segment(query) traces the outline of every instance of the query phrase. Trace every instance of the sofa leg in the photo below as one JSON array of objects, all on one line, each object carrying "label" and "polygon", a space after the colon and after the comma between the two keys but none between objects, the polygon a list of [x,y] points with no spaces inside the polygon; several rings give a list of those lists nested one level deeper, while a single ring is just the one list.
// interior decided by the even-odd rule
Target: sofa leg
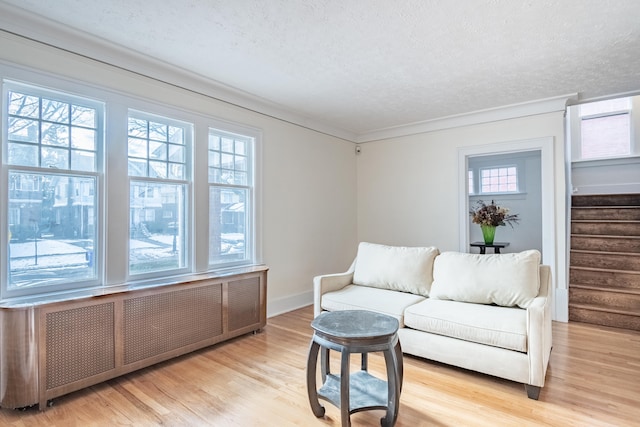
[{"label": "sofa leg", "polygon": [[541,387],[525,384],[525,388],[529,399],[538,400],[541,388]]}]

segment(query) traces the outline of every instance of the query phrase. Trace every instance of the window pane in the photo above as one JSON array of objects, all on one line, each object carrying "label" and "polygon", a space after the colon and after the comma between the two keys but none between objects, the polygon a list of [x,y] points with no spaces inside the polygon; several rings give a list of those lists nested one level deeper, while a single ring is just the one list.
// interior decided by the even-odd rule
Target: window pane
[{"label": "window pane", "polygon": [[69,122],[69,104],[62,102],[47,99],[43,97],[42,102],[42,120],[66,124],[70,123]]},{"label": "window pane", "polygon": [[[72,106],[70,103],[9,91],[10,104],[9,109],[14,116],[27,116],[33,119],[20,118],[9,115],[8,119],[9,159],[8,163],[12,165],[29,166],[48,168],[67,169],[72,168],[70,160],[72,156],[71,148],[80,148],[91,153],[86,156],[96,158],[97,148],[101,141],[96,128],[97,124],[98,108]],[[16,142],[30,143],[41,146],[39,150],[28,149],[24,146],[18,146],[10,147]],[[71,110],[75,116],[73,121],[80,123],[85,127],[69,126]],[[93,161],[91,171],[96,171],[97,163]],[[77,170],[86,170],[88,163],[82,163],[86,165]]]},{"label": "window pane", "polygon": [[167,141],[167,125],[163,124],[164,123],[149,122],[149,139],[161,141]]},{"label": "window pane", "polygon": [[169,163],[169,167],[168,176],[169,179],[174,179],[181,180],[185,179],[185,169],[183,164],[175,163]]},{"label": "window pane", "polygon": [[8,98],[10,98],[8,112],[11,115],[15,115],[23,117],[38,118],[39,116],[39,107],[40,109],[39,98],[36,96],[31,96],[11,91]]},{"label": "window pane", "polygon": [[9,247],[9,289],[17,289],[91,280],[96,278],[95,256],[96,240],[96,180],[92,177],[86,177],[10,172],[9,204],[11,241]]},{"label": "window pane", "polygon": [[233,182],[237,185],[248,185],[247,173],[245,172],[235,172]]},{"label": "window pane", "polygon": [[142,139],[134,138],[129,138],[128,143],[128,154],[130,157],[147,158],[147,141]]},{"label": "window pane", "polygon": [[168,127],[169,137],[169,142],[180,144],[184,144],[185,143],[184,136],[184,129],[179,127],[171,126]]},{"label": "window pane", "polygon": [[590,159],[625,155],[629,155],[631,150],[630,133],[630,116],[628,113],[615,115],[605,116],[581,120],[581,159]]},{"label": "window pane", "polygon": [[[187,169],[186,165],[187,159],[185,141],[188,124],[183,127],[166,124],[176,122],[170,119],[163,119],[168,122],[163,124],[160,118],[149,121],[139,118],[129,117],[129,137],[128,141],[129,171],[129,176],[144,176],[156,178],[186,179]],[[149,160],[143,169],[141,159]],[[148,138],[145,136],[148,128]],[[168,143],[169,139],[175,143]]]},{"label": "window pane", "polygon": [[62,149],[50,147],[42,146],[41,149],[41,166],[44,167],[60,169],[69,169],[69,151],[66,149]]},{"label": "window pane", "polygon": [[243,156],[235,156],[235,169],[241,171],[246,171],[247,169],[247,158]]},{"label": "window pane", "polygon": [[223,137],[221,140],[221,149],[223,152],[227,152],[232,153],[233,151],[234,144],[233,143],[233,139]]},{"label": "window pane", "polygon": [[37,145],[10,143],[8,145],[9,152],[8,155],[8,163],[12,165],[23,166],[30,166],[35,167],[39,165],[38,147]]},{"label": "window pane", "polygon": [[151,141],[149,143],[149,158],[159,160],[167,160],[167,144],[159,142]]},{"label": "window pane", "polygon": [[481,193],[493,193],[518,192],[517,176],[517,167],[509,166],[511,167],[502,167],[486,169],[481,169],[480,188]]},{"label": "window pane", "polygon": [[95,153],[93,152],[73,150],[71,152],[71,169],[79,171],[91,171],[95,170]]},{"label": "window pane", "polygon": [[69,147],[69,127],[65,125],[52,124],[48,123],[42,123],[42,144],[48,145],[52,145],[64,147]]},{"label": "window pane", "polygon": [[77,126],[81,126],[89,128],[94,128],[97,126],[96,119],[96,113],[94,109],[75,105],[72,105],[72,114],[71,121],[72,125]]},{"label": "window pane", "polygon": [[167,163],[154,161],[149,161],[149,177],[158,178],[167,178]]},{"label": "window pane", "polygon": [[133,118],[129,117],[128,122],[128,132],[129,136],[137,137],[142,138],[146,138],[148,133],[147,130],[147,121]]},{"label": "window pane", "polygon": [[247,214],[246,207],[248,199],[248,190],[219,187],[211,187],[209,198],[210,205],[209,256],[209,264],[216,264],[240,261],[249,259],[247,251]]},{"label": "window pane", "polygon": [[147,176],[147,160],[142,160],[129,158],[128,165],[128,172],[129,176]]},{"label": "window pane", "polygon": [[8,133],[8,139],[13,141],[37,143],[39,142],[39,130],[38,121],[25,119],[9,118]]},{"label": "window pane", "polygon": [[139,274],[181,268],[185,267],[186,254],[185,235],[186,230],[184,197],[186,193],[186,185],[177,184],[150,183],[143,181],[136,181],[132,180],[130,190],[130,234],[129,265],[131,274]]},{"label": "window pane", "polygon": [[170,146],[169,144],[169,161],[173,162],[177,162],[184,163],[186,158],[185,155],[185,148],[182,146],[175,145],[171,144]]},{"label": "window pane", "polygon": [[95,151],[96,147],[96,131],[92,129],[73,127],[71,129],[71,148],[78,148],[86,150],[91,150]]}]

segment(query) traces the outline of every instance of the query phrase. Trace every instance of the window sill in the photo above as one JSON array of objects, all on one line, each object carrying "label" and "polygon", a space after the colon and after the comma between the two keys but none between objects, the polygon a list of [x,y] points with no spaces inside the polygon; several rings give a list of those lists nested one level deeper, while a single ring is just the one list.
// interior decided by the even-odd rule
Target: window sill
[{"label": "window sill", "polygon": [[571,166],[574,168],[599,167],[604,166],[615,166],[627,164],[636,164],[640,163],[640,155],[633,155],[631,156],[612,158],[591,159],[585,160],[572,160]]},{"label": "window sill", "polygon": [[255,264],[246,266],[226,268],[207,272],[168,277],[136,282],[132,282],[118,285],[94,287],[77,290],[56,292],[45,294],[25,296],[10,298],[0,301],[0,309],[5,308],[11,308],[28,307],[62,301],[66,301],[92,297],[98,297],[136,290],[180,284],[181,283],[191,283],[206,280],[224,278],[229,276],[269,270],[267,266],[262,264]]}]

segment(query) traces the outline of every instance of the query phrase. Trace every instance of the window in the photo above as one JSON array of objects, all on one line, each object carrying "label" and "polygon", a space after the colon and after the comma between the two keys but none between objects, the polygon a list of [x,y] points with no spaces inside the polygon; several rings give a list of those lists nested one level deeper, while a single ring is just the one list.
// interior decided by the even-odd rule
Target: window
[{"label": "window", "polygon": [[3,87],[6,130],[5,135],[8,199],[3,215],[7,215],[10,240],[7,260],[8,270],[6,291],[16,295],[34,292],[33,289],[61,289],[95,283],[99,277],[93,258],[100,245],[99,236],[96,229],[100,164],[100,150],[103,145],[102,130],[104,107],[101,102],[31,86],[5,81]]},{"label": "window", "polygon": [[[162,285],[168,281],[175,283],[179,276],[256,263],[255,197],[256,143],[260,137],[259,130],[215,119],[206,115],[100,88],[0,63],[1,88],[0,211],[0,237],[8,236],[9,245],[0,245],[0,301],[12,298],[140,283]],[[202,143],[194,144],[198,135]],[[29,80],[35,84],[17,83]]]},{"label": "window", "polygon": [[480,169],[480,194],[493,193],[511,193],[518,192],[518,168],[515,166],[504,166],[506,167],[488,168],[484,168]]},{"label": "window", "polygon": [[632,107],[631,98],[622,98],[579,105],[580,135],[580,141],[577,159],[584,160],[629,156],[632,152],[631,137],[631,113]]},{"label": "window", "polygon": [[474,174],[473,170],[468,170],[468,194],[472,195],[473,194],[475,193],[474,184]]},{"label": "window", "polygon": [[213,266],[226,266],[245,262],[251,258],[252,251],[251,230],[251,206],[253,183],[252,164],[253,160],[252,156],[254,141],[252,137],[234,134],[215,129],[210,129],[209,134],[208,176],[209,184],[209,264]]},{"label": "window", "polygon": [[129,275],[150,274],[172,270],[184,269],[187,264],[187,196],[189,186],[187,156],[187,150],[191,144],[192,125],[131,110],[128,119],[128,168],[130,179],[129,210],[130,241],[129,246]]}]

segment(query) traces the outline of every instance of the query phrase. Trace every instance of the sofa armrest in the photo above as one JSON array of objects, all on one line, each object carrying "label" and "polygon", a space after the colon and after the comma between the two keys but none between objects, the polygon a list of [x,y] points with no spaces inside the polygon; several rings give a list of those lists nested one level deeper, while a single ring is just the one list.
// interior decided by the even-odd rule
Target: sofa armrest
[{"label": "sofa armrest", "polygon": [[549,266],[542,265],[540,268],[540,295],[533,300],[531,304],[527,307],[527,318],[528,354],[530,369],[530,373],[529,384],[540,387],[544,386],[545,377],[552,344],[552,300],[551,275]]},{"label": "sofa armrest", "polygon": [[353,277],[355,266],[355,259],[354,261],[346,272],[342,273],[329,274],[316,276],[313,280],[314,290],[314,317],[318,316],[322,311],[321,304],[321,299],[323,294],[341,289],[353,282]]}]

